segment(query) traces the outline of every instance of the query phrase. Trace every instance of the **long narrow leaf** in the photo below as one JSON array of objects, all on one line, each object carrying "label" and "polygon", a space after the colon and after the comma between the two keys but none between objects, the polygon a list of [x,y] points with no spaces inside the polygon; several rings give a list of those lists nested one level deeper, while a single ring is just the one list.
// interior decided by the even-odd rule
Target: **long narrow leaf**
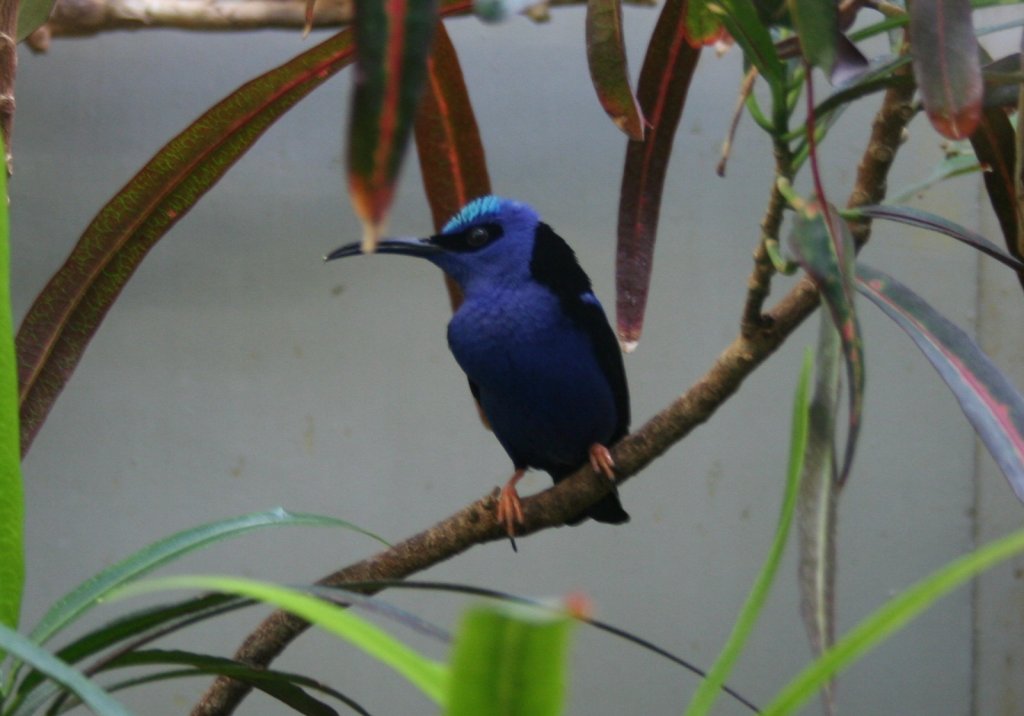
[{"label": "long narrow leaf", "polygon": [[909,4],[910,23],[909,32],[914,73],[926,112],[933,126],[940,134],[951,139],[962,139],[971,135],[977,126],[981,111],[983,88],[977,41],[972,23],[970,0],[929,0]]},{"label": "long narrow leaf", "polygon": [[717,660],[694,694],[686,711],[686,716],[702,716],[709,712],[754,626],[773,584],[786,544],[796,505],[802,468],[807,447],[810,414],[809,409],[811,375],[813,366],[813,353],[808,349],[805,354],[794,398],[791,425],[790,449],[784,495],[774,536],[768,554],[734,625],[731,633]]},{"label": "long narrow leaf", "polygon": [[908,623],[937,600],[961,584],[994,565],[1024,551],[1024,531],[1018,531],[1006,537],[988,544],[970,554],[955,560],[890,600],[842,637],[833,648],[798,674],[761,713],[765,716],[781,716],[794,713],[826,682]]},{"label": "long narrow leaf", "polygon": [[[20,462],[17,391],[17,371],[13,341],[13,328],[10,298],[10,251],[6,171],[0,171],[0,270],[0,624],[13,628],[17,627],[24,579],[23,512],[23,489]],[[0,137],[0,156],[4,156],[3,141]],[[4,653],[0,650],[0,662]]]},{"label": "long narrow leaf", "polygon": [[[801,615],[815,656],[819,656],[834,643],[835,626],[836,518],[838,493],[835,477],[835,447],[841,353],[841,343],[838,332],[826,311],[820,314],[819,339],[815,362],[816,366],[815,391],[809,407],[809,430],[797,506],[799,556],[798,577]],[[826,714],[835,713],[834,683],[830,682],[824,687],[823,698]]]},{"label": "long narrow leaf", "polygon": [[653,256],[664,183],[673,142],[700,52],[687,42],[684,30],[686,3],[682,0],[667,0],[652,35],[638,82],[638,99],[649,124],[644,141],[628,141],[620,193],[616,271],[617,299],[617,334],[626,352],[634,349],[641,335],[653,264]]},{"label": "long narrow leaf", "polygon": [[194,589],[219,591],[262,601],[289,612],[347,641],[395,670],[436,703],[443,704],[446,696],[447,668],[442,664],[422,656],[371,623],[359,617],[348,610],[297,590],[240,578],[197,576],[179,576],[152,580],[129,585],[118,592],[119,597],[170,589]]},{"label": "long narrow leaf", "polygon": [[28,664],[69,688],[75,693],[99,716],[131,716],[128,711],[99,687],[76,670],[61,661],[29,639],[13,631],[4,625],[0,625],[0,649],[9,652],[23,662]]},{"label": "long narrow leaf", "polygon": [[[435,230],[439,232],[447,221],[472,199],[492,193],[481,138],[458,57],[443,23],[439,23],[432,51],[428,59],[426,89],[415,118],[414,133],[423,183],[432,214]],[[460,305],[462,297],[456,283],[446,275],[445,280],[453,310]]]},{"label": "long narrow leaf", "polygon": [[482,604],[467,611],[462,620],[451,659],[450,700],[444,716],[479,716],[483,714],[500,714],[504,716],[557,716],[563,712],[568,668],[568,643],[573,621],[567,614],[555,614],[520,605],[500,604]]},{"label": "long narrow leaf", "polygon": [[922,351],[953,393],[979,437],[1003,472],[1018,498],[1024,502],[1024,398],[968,335],[936,311],[918,296],[891,277],[878,270],[859,263],[858,289],[901,327]]},{"label": "long narrow leaf", "polygon": [[782,91],[785,78],[785,68],[778,54],[767,25],[762,21],[752,0],[719,0],[720,14],[729,32],[742,48],[747,59],[767,81],[775,94]]},{"label": "long narrow leaf", "polygon": [[30,637],[39,644],[44,642],[116,588],[166,563],[205,546],[261,528],[277,526],[329,526],[353,528],[350,523],[336,519],[300,513],[293,513],[279,508],[266,512],[254,513],[185,530],[157,542],[114,564],[81,584],[54,604],[31,633]]},{"label": "long narrow leaf", "polygon": [[55,274],[29,310],[16,337],[21,388],[22,452],[27,450],[103,318],[147,252],[162,238],[282,114],[352,60],[352,32],[345,30],[285,64],[250,81],[217,104],[161,149],[131,181],[103,208],[88,227],[62,268]]},{"label": "long narrow leaf", "polygon": [[1024,263],[1003,251],[1000,247],[979,234],[945,218],[914,207],[889,205],[869,205],[857,207],[857,212],[867,217],[884,219],[934,231],[949,236],[975,248],[1018,271],[1024,271]]},{"label": "long narrow leaf", "polygon": [[348,135],[348,185],[354,209],[364,225],[363,251],[372,251],[386,221],[400,168],[410,136],[417,107],[425,84],[427,59],[438,16],[435,0],[355,0],[356,74],[351,105]]},{"label": "long narrow leaf", "polygon": [[633,140],[641,141],[644,136],[645,121],[639,104],[630,86],[626,52],[623,36],[621,0],[588,0],[585,24],[587,56],[591,79],[603,108],[617,127]]},{"label": "long narrow leaf", "polygon": [[787,0],[787,5],[800,40],[801,55],[809,65],[821,68],[829,76],[837,60],[837,45],[840,36],[838,10],[838,4],[832,0]]},{"label": "long narrow leaf", "polygon": [[835,207],[829,205],[827,212],[812,204],[795,219],[790,237],[791,250],[818,287],[840,334],[847,368],[849,400],[847,442],[837,481],[840,488],[844,485],[851,469],[861,426],[865,385],[865,371],[863,341],[855,309],[854,268],[855,257],[853,239],[848,226],[840,217]]}]

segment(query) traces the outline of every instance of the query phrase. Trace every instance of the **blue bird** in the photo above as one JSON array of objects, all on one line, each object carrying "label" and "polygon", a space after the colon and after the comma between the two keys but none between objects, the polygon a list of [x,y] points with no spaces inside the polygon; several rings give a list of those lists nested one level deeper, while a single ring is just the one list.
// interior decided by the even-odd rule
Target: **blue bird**
[{"label": "blue bird", "polygon": [[[379,242],[377,252],[422,257],[439,267],[459,285],[464,297],[448,325],[447,340],[489,425],[514,464],[514,473],[498,495],[497,518],[512,538],[524,518],[516,486],[528,467],[547,471],[557,483],[589,461],[597,472],[614,480],[614,465],[608,447],[627,434],[630,417],[628,388],[618,343],[575,253],[527,204],[487,195],[468,203],[437,235],[420,239],[390,239]],[[576,525],[587,517],[618,525],[629,520],[614,490],[568,523]],[[325,261],[361,254],[360,244],[352,243],[332,251]]]}]

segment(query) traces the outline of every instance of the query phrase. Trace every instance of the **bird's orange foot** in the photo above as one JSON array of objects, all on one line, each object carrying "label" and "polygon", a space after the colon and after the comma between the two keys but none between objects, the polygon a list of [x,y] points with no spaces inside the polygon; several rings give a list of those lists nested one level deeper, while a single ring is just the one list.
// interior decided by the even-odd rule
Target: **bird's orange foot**
[{"label": "bird's orange foot", "polygon": [[499,494],[496,512],[496,520],[505,526],[509,538],[514,540],[516,532],[516,527],[524,522],[524,517],[520,499],[516,490],[516,484],[525,474],[525,469],[518,469],[501,489]]},{"label": "bird's orange foot", "polygon": [[615,478],[614,468],[615,464],[610,452],[606,446],[596,443],[589,448],[589,457],[590,463],[595,472],[603,475],[614,482]]}]

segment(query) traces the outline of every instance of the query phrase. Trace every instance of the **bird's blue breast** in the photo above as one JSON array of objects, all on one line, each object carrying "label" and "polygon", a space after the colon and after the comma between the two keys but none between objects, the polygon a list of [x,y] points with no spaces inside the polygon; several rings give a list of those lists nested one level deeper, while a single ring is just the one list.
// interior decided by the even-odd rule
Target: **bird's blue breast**
[{"label": "bird's blue breast", "polygon": [[468,296],[449,324],[448,340],[456,360],[479,390],[478,399],[497,437],[517,467],[534,467],[561,474],[582,465],[586,460],[590,446],[595,443],[608,444],[615,436],[618,420],[614,393],[596,358],[592,339],[563,312],[558,299],[546,286],[532,283],[478,298]]}]

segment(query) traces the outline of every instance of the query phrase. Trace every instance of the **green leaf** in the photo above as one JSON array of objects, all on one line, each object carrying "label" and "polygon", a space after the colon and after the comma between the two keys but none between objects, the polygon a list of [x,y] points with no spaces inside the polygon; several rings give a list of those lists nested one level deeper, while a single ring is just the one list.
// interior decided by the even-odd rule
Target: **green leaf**
[{"label": "green leaf", "polygon": [[156,579],[124,586],[115,596],[122,597],[169,589],[194,589],[219,591],[258,600],[276,606],[342,638],[393,669],[436,703],[444,704],[448,673],[445,665],[422,656],[371,623],[355,615],[349,610],[297,590],[241,578],[206,576],[181,576]]},{"label": "green leaf", "polygon": [[787,0],[787,4],[800,41],[800,48],[804,59],[809,65],[821,68],[826,74],[830,74],[837,60],[837,44],[839,37],[838,6],[836,0]]},{"label": "green leaf", "polygon": [[587,57],[591,79],[601,104],[615,125],[633,140],[642,141],[645,133],[645,120],[639,104],[630,86],[626,51],[623,37],[621,0],[588,0],[585,25]]},{"label": "green leaf", "polygon": [[858,214],[876,219],[885,219],[925,229],[946,235],[973,247],[1018,271],[1024,271],[1024,263],[1006,253],[998,246],[981,235],[945,218],[914,207],[889,205],[868,205],[857,207]]},{"label": "green leaf", "polygon": [[[837,330],[826,312],[820,311],[819,338],[815,362],[816,368],[815,391],[809,407],[809,429],[807,447],[804,457],[797,507],[798,541],[799,546],[798,581],[800,592],[800,611],[813,653],[818,657],[833,644],[835,631],[836,521],[838,496],[835,471],[836,414],[838,409],[841,342]],[[835,714],[834,683],[825,684],[823,699],[826,713]]]},{"label": "green leaf", "polygon": [[811,376],[813,365],[813,354],[809,348],[805,354],[795,394],[792,413],[790,447],[785,488],[775,533],[766,558],[734,625],[731,633],[717,660],[694,694],[686,711],[686,716],[702,716],[710,711],[732,668],[755,625],[772,586],[785,548],[796,505],[802,468],[807,447],[809,426],[809,399]]},{"label": "green leaf", "polygon": [[29,636],[38,643],[43,643],[118,587],[160,566],[198,549],[263,527],[282,526],[323,526],[344,527],[362,532],[343,520],[300,513],[294,513],[279,508],[265,512],[254,513],[182,531],[149,546],[118,562],[85,581],[54,604]]},{"label": "green leaf", "polygon": [[686,40],[692,47],[696,48],[713,44],[725,36],[726,32],[719,15],[713,12],[710,7],[714,0],[688,0],[685,5],[685,18],[683,29]]},{"label": "green leaf", "polygon": [[758,71],[772,87],[774,94],[784,92],[785,70],[767,26],[762,21],[752,0],[718,0],[719,13],[730,33],[743,50],[748,61],[756,67]]},{"label": "green leaf", "polygon": [[971,135],[977,126],[981,112],[983,89],[978,46],[972,22],[970,0],[929,0],[910,4],[910,18],[909,35],[914,74],[927,115],[936,131],[949,139],[962,139]]},{"label": "green leaf", "polygon": [[644,141],[628,141],[620,193],[616,266],[617,314],[617,331],[620,342],[627,352],[635,347],[641,335],[653,264],[653,256],[664,183],[673,142],[700,53],[686,41],[684,30],[686,3],[682,0],[667,0],[652,34],[638,82],[638,99],[649,124]]},{"label": "green leaf", "polygon": [[397,0],[387,3],[376,0],[355,0],[356,74],[351,105],[348,138],[348,185],[354,209],[364,225],[363,251],[372,251],[387,219],[399,171],[410,136],[417,107],[425,85],[427,59],[438,18],[436,2],[432,0]]},{"label": "green leaf", "polygon": [[978,158],[968,153],[961,153],[957,152],[945,157],[936,165],[928,176],[907,186],[903,187],[889,200],[890,204],[896,205],[911,201],[936,184],[947,179],[955,177],[982,171]]},{"label": "green leaf", "polygon": [[499,604],[482,604],[467,610],[458,632],[451,660],[449,705],[445,716],[557,716],[563,712],[566,692],[568,643],[573,621],[570,617],[519,605]]},{"label": "green leaf", "polygon": [[131,716],[129,712],[102,689],[76,670],[61,661],[25,637],[13,631],[4,625],[0,625],[0,648],[9,652],[25,663],[46,674],[51,678],[72,690],[96,714],[103,716]]},{"label": "green leaf", "polygon": [[922,351],[953,393],[965,415],[1005,476],[1019,499],[1024,501],[1024,400],[1013,385],[968,335],[907,288],[888,275],[862,264],[858,264],[858,289],[901,327]]},{"label": "green leaf", "polygon": [[33,32],[46,22],[57,0],[18,0],[18,11],[16,40],[20,43]]},{"label": "green leaf", "polygon": [[[13,628],[18,624],[24,579],[24,547],[23,542],[24,520],[23,490],[20,460],[17,394],[17,371],[13,341],[13,328],[10,298],[10,246],[6,171],[0,169],[0,624]],[[0,156],[4,156],[3,141],[0,137]],[[0,662],[4,654],[0,650]]]},{"label": "green leaf", "polygon": [[25,453],[110,307],[151,247],[169,231],[281,115],[351,61],[353,52],[351,31],[345,30],[288,62],[252,80],[215,105],[159,151],[95,217],[65,262],[30,308],[16,337],[21,389],[22,449]]},{"label": "green leaf", "polygon": [[1024,529],[988,544],[971,553],[952,562],[896,596],[861,622],[837,642],[835,646],[803,670],[780,691],[772,702],[762,710],[763,716],[779,716],[794,713],[825,683],[891,635],[903,627],[937,600],[961,584],[994,565],[1024,551]]},{"label": "green leaf", "polygon": [[844,485],[852,466],[862,419],[865,376],[863,341],[855,309],[854,269],[855,253],[853,239],[848,226],[834,206],[828,205],[826,211],[813,204],[797,215],[789,238],[791,250],[817,286],[839,331],[846,361],[849,390],[848,424],[846,448],[837,481],[840,488]]}]

